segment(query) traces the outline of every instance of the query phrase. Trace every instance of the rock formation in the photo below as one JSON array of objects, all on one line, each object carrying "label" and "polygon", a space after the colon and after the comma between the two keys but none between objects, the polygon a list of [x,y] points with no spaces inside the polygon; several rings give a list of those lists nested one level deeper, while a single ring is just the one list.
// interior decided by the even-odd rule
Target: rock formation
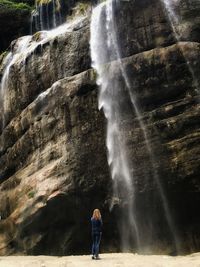
[{"label": "rock formation", "polygon": [[6,1],[2,0],[1,2],[0,0],[0,23],[1,27],[0,32],[0,53],[8,48],[10,42],[19,37],[30,33],[30,22],[31,10],[31,6],[28,5],[29,1],[21,1],[23,2],[27,2],[28,4],[24,3],[15,3],[15,1]]},{"label": "rock formation", "polygon": [[[2,217],[0,224],[0,255],[17,253],[62,255],[90,252],[90,217],[92,209],[98,206],[102,211],[104,219],[104,238],[102,242],[102,249],[108,251],[120,251],[119,235],[116,221],[126,204],[123,200],[115,205],[113,211],[108,210],[112,194],[112,183],[107,162],[105,141],[106,121],[101,111],[98,110],[98,92],[95,73],[91,68],[89,45],[89,18],[83,18],[80,22],[74,25],[72,30],[53,38],[42,45],[38,43],[33,51],[27,55],[24,61],[19,60],[11,67],[7,92],[5,92],[6,110],[1,110],[0,165],[0,213]],[[198,204],[200,200],[200,189],[199,174],[200,166],[199,127],[200,107],[199,100],[200,40],[199,15],[197,11],[200,7],[198,1],[190,1],[182,0],[178,6],[178,12],[181,17],[181,39],[177,40],[166,14],[162,2],[155,0],[137,0],[128,2],[122,1],[116,10],[117,34],[123,56],[123,65],[131,79],[132,89],[136,95],[154,155],[154,166],[164,189],[181,247],[179,253],[198,250],[200,246],[199,239],[200,235],[199,228],[200,217],[198,211]],[[121,101],[124,103],[124,119],[121,126],[128,139],[128,151],[136,168],[136,187],[135,204],[137,208],[137,214],[141,222],[140,229],[148,237],[142,242],[154,252],[174,253],[173,239],[166,225],[161,202],[153,176],[152,166],[137,119],[125,96]],[[116,61],[116,71],[114,75],[123,83]],[[32,42],[41,37],[36,34],[32,38]],[[12,44],[13,52],[19,41]]]}]

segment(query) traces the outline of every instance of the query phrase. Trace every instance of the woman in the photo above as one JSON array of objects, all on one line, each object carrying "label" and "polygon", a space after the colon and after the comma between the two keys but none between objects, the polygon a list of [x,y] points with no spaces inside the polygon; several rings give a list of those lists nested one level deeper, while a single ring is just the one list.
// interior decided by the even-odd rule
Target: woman
[{"label": "woman", "polygon": [[91,217],[92,231],[92,259],[100,259],[99,256],[99,247],[101,239],[102,231],[102,223],[101,214],[98,208],[93,211],[92,219]]}]

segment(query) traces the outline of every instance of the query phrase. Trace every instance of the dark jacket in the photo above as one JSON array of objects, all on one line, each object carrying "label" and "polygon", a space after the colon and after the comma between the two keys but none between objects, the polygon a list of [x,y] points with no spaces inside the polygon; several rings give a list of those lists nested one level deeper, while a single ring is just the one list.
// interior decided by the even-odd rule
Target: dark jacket
[{"label": "dark jacket", "polygon": [[91,218],[92,230],[92,234],[100,234],[102,231],[102,226],[103,224],[101,219],[99,220],[100,219]]}]

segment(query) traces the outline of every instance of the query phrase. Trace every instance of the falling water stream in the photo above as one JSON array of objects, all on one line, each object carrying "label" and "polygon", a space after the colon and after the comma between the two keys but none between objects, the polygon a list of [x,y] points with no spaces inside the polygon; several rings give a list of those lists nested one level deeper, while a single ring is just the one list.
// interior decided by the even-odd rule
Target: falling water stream
[{"label": "falling water stream", "polygon": [[11,52],[8,54],[4,61],[4,63],[6,66],[5,70],[4,71],[0,86],[0,98],[2,113],[2,128],[6,127],[5,126],[5,118],[4,114],[8,107],[9,97],[11,97],[7,94],[8,88],[10,69],[15,62],[20,59],[21,55],[23,54],[27,47],[31,39],[31,36],[26,36],[21,38],[20,38],[15,46],[15,50],[13,53]]},{"label": "falling water stream", "polygon": [[91,55],[94,69],[96,69],[98,76],[98,85],[100,86],[99,101],[99,108],[104,110],[105,116],[107,120],[107,137],[108,163],[110,167],[114,186],[114,200],[122,198],[126,198],[127,205],[126,208],[127,212],[122,223],[122,246],[125,251],[129,250],[132,244],[130,236],[135,239],[136,247],[138,251],[142,250],[139,226],[140,222],[138,222],[134,203],[135,195],[134,181],[136,180],[134,168],[133,164],[128,156],[126,144],[120,122],[121,113],[123,109],[120,105],[120,101],[123,96],[123,88],[117,78],[116,72],[117,65],[121,72],[131,102],[140,126],[143,135],[146,148],[149,155],[150,163],[152,167],[153,176],[158,188],[166,218],[177,251],[180,247],[178,238],[176,236],[176,228],[171,217],[166,197],[159,178],[155,165],[156,160],[149,141],[147,130],[142,118],[133,89],[131,85],[131,81],[124,66],[119,44],[117,38],[114,11],[116,0],[109,0],[96,7],[93,11],[91,25]]},{"label": "falling water stream", "polygon": [[[103,3],[93,10],[91,25],[91,53],[93,65],[97,72],[99,77],[98,82],[100,86],[99,103],[99,108],[103,108],[108,123],[107,128],[107,137],[108,159],[108,163],[111,169],[111,173],[114,184],[114,192],[113,201],[119,200],[121,196],[121,186],[123,186],[126,191],[126,196],[128,204],[128,220],[131,227],[128,229],[133,231],[136,238],[137,246],[139,246],[139,236],[138,227],[136,223],[136,219],[134,218],[133,207],[134,188],[132,182],[132,177],[130,163],[128,158],[125,144],[120,131],[120,106],[118,105],[120,94],[117,81],[110,79],[115,72],[116,65],[112,64],[107,67],[106,63],[118,58],[118,50],[113,30],[112,9],[112,2],[108,2],[107,6]],[[122,225],[124,237],[122,241],[124,249],[129,247],[126,225]],[[104,23],[104,11],[106,14],[106,20]]]},{"label": "falling water stream", "polygon": [[36,0],[35,8],[32,12],[31,17],[31,34],[36,31],[47,30],[58,27],[58,26],[62,24],[62,20],[61,9],[60,4],[58,0],[53,0],[46,3],[40,3],[38,4]]},{"label": "falling water stream", "polygon": [[37,40],[34,36],[30,35],[19,38],[14,44],[11,51],[5,58],[3,64],[5,66],[0,86],[0,94],[2,126],[1,132],[6,125],[5,116],[7,111],[10,104],[9,85],[11,70],[14,65],[20,63],[25,68],[25,61],[28,55],[32,54],[38,46],[42,46],[46,43],[52,40],[57,36],[64,34],[64,33],[72,31],[74,27],[82,21],[84,17],[78,17],[78,18],[70,22],[65,23],[58,27],[54,29],[47,31],[42,31],[38,33],[39,38]]},{"label": "falling water stream", "polygon": [[[180,0],[161,0],[166,10],[166,13],[168,17],[170,23],[176,40],[176,42],[181,42],[182,36],[183,38],[180,27],[181,23],[181,19],[179,15],[177,14],[176,9],[179,5],[180,4]],[[195,88],[196,93],[200,94],[200,85],[197,77],[196,77],[194,69],[192,65],[188,56],[182,46],[179,46],[179,48],[187,64],[188,68],[193,80],[193,84]]]}]

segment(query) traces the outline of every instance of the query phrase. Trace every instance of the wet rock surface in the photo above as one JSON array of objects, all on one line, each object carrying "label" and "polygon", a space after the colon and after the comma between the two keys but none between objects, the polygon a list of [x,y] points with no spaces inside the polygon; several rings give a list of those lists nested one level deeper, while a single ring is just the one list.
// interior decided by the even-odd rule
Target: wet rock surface
[{"label": "wet rock surface", "polygon": [[[116,251],[120,249],[116,219],[126,207],[125,199],[118,200],[111,213],[109,206],[112,195],[111,181],[107,161],[105,141],[106,122],[102,113],[98,109],[98,92],[96,82],[96,74],[92,71],[89,53],[89,21],[85,19],[83,24],[72,31],[55,38],[41,46],[37,46],[33,52],[26,57],[24,65],[20,60],[10,69],[10,80],[5,100],[7,109],[2,111],[5,125],[1,132],[0,145],[0,213],[2,217],[0,224],[0,255],[17,253],[62,255],[67,254],[76,254],[90,251],[90,216],[93,208],[98,207],[102,210],[104,222],[104,237],[102,241],[102,250]],[[199,119],[200,115],[199,92],[199,64],[200,60],[199,29],[196,22],[199,18],[193,7],[198,7],[198,1],[182,1],[180,7],[185,21],[190,20],[190,27],[183,31],[184,41],[176,44],[171,26],[159,1],[122,2],[118,11],[118,39],[122,40],[120,45],[123,56],[123,65],[131,82],[131,88],[137,98],[153,153],[153,165],[145,145],[144,138],[126,92],[121,100],[123,111],[121,120],[123,132],[128,141],[128,152],[135,167],[135,204],[138,216],[142,222],[140,226],[144,244],[155,252],[175,253],[172,234],[168,228],[157,183],[153,178],[153,166],[165,193],[174,224],[174,230],[181,245],[181,252],[197,251],[200,247],[200,241],[198,204],[200,200],[200,184],[199,180],[200,158],[200,140]],[[115,61],[116,67],[115,76],[123,84],[118,65]]]}]

